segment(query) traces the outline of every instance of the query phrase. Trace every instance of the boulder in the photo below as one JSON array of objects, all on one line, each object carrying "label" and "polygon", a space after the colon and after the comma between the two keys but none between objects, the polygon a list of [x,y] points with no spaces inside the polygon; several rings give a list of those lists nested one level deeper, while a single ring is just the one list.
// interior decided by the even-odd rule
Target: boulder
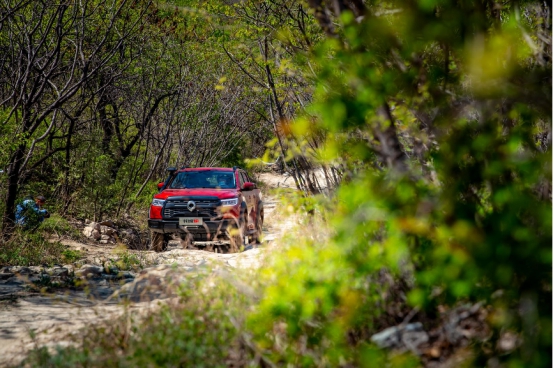
[{"label": "boulder", "polygon": [[86,226],[82,231],[85,236],[89,238],[93,238],[97,240],[100,238],[101,232],[101,228],[100,224],[93,222],[92,222]]},{"label": "boulder", "polygon": [[105,226],[112,228],[115,228],[115,224],[112,221],[108,220],[106,221],[100,222],[99,226],[100,225]]},{"label": "boulder", "polygon": [[68,277],[69,275],[69,271],[67,268],[63,267],[54,267],[46,270],[46,271],[50,276],[59,277]]},{"label": "boulder", "polygon": [[76,271],[76,275],[80,277],[86,277],[88,278],[99,277],[102,275],[104,268],[100,266],[97,266],[89,264],[84,264],[80,269]]},{"label": "boulder", "polygon": [[90,237],[96,240],[100,240],[102,236],[101,232],[96,229],[95,229],[91,232],[91,236]]},{"label": "boulder", "polygon": [[101,233],[104,235],[109,235],[111,236],[117,234],[116,230],[114,228],[106,226],[101,226]]},{"label": "boulder", "polygon": [[88,227],[83,228],[83,232],[82,230],[83,235],[89,238],[93,237],[92,236],[92,232],[95,230],[93,228],[86,226]]},{"label": "boulder", "polygon": [[3,273],[5,272],[0,272],[0,280],[6,280],[14,276],[14,274],[12,273],[7,273],[9,272]]},{"label": "boulder", "polygon": [[32,274],[32,270],[30,268],[26,267],[13,267],[11,271],[17,274],[23,275],[27,275]]},{"label": "boulder", "polygon": [[67,269],[69,274],[73,274],[74,272],[74,266],[70,264],[65,264],[67,265],[62,265],[64,266],[62,267]]},{"label": "boulder", "polygon": [[97,230],[100,231],[101,231],[101,226],[100,224],[95,222],[91,222],[91,223],[87,225],[87,226]]}]

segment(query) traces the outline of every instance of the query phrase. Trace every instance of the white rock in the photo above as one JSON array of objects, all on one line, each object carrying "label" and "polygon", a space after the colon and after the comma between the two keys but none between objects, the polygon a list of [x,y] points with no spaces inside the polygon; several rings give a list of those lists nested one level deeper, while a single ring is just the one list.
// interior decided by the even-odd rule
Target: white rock
[{"label": "white rock", "polygon": [[94,230],[93,228],[89,227],[85,227],[82,232],[85,236],[90,238],[91,236],[92,238],[92,233]]}]

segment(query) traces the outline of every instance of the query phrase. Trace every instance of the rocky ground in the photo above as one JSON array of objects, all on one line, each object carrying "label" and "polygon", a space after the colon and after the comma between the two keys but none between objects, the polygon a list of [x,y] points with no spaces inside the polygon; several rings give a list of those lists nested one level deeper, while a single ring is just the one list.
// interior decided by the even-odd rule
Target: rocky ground
[{"label": "rocky ground", "polygon": [[[169,286],[206,270],[217,271],[260,267],[263,261],[283,232],[293,225],[292,219],[276,216],[276,201],[271,198],[264,198],[265,219],[263,243],[247,246],[243,253],[223,254],[197,250],[185,250],[180,248],[178,240],[171,242],[168,250],[162,253],[149,251],[123,250],[108,239],[86,242],[62,240],[71,249],[77,250],[85,256],[76,263],[51,267],[5,267],[0,270],[0,366],[18,364],[30,349],[39,346],[72,344],[72,341],[63,341],[63,337],[88,325],[120,315],[127,310],[134,313],[146,312],[151,308],[155,308],[159,301],[168,297],[170,292]],[[261,177],[267,187],[287,188],[293,185],[292,179],[263,173]],[[131,303],[121,303],[122,299]]]}]

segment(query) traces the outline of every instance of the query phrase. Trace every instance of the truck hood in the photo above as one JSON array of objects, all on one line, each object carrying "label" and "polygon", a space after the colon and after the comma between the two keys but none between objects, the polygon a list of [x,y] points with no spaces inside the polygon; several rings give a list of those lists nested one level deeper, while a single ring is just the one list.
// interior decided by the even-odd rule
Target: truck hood
[{"label": "truck hood", "polygon": [[196,189],[167,189],[155,195],[154,198],[159,199],[167,199],[168,197],[181,196],[212,196],[217,197],[220,199],[225,199],[234,198],[238,197],[238,193],[236,189],[219,189],[201,188]]}]

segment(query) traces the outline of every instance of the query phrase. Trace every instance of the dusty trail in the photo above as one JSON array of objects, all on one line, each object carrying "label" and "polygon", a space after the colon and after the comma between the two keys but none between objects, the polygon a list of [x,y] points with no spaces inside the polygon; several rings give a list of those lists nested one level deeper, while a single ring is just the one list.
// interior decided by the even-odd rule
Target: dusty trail
[{"label": "dusty trail", "polygon": [[[147,312],[158,305],[158,301],[169,296],[164,285],[168,282],[177,282],[198,272],[210,265],[214,267],[228,270],[260,267],[265,255],[269,253],[283,233],[293,226],[293,219],[280,217],[276,211],[276,201],[272,198],[264,198],[265,223],[263,228],[264,240],[262,244],[249,247],[243,253],[221,254],[198,250],[182,250],[177,242],[171,242],[168,251],[161,253],[146,251],[131,251],[146,264],[152,265],[137,273],[133,272],[121,273],[117,276],[103,273],[97,273],[104,261],[110,258],[115,250],[113,246],[80,243],[73,241],[64,241],[71,248],[86,251],[88,264],[93,277],[85,278],[89,286],[84,290],[58,289],[53,295],[28,290],[29,276],[22,267],[21,273],[8,278],[6,270],[0,270],[0,366],[17,365],[32,348],[40,346],[69,345],[74,341],[64,341],[60,339],[87,326],[123,314],[126,309],[134,314]],[[262,174],[260,179],[270,188],[282,187],[292,187],[292,180],[271,174]],[[83,270],[76,267],[73,271],[77,275]],[[120,303],[123,297],[132,303]]]}]

